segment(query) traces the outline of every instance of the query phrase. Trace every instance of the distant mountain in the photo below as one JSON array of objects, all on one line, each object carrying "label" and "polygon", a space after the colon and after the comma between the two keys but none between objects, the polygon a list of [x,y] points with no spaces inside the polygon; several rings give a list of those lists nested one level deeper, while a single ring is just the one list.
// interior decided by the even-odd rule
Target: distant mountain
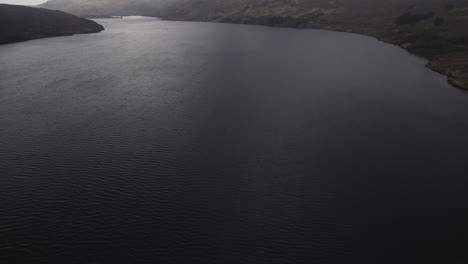
[{"label": "distant mountain", "polygon": [[316,28],[359,33],[376,37],[382,40],[399,45],[413,53],[427,58],[431,60],[428,66],[433,69],[448,75],[451,83],[459,87],[468,88],[468,0],[49,0],[43,7],[63,10],[79,15],[137,15],[156,16],[164,19],[177,20],[209,21],[254,24],[303,28]]},{"label": "distant mountain", "polygon": [[60,11],[51,10],[22,6],[0,4],[0,44],[10,43],[48,37],[70,35],[82,33],[96,33],[105,29],[102,26],[93,21],[85,19]]}]

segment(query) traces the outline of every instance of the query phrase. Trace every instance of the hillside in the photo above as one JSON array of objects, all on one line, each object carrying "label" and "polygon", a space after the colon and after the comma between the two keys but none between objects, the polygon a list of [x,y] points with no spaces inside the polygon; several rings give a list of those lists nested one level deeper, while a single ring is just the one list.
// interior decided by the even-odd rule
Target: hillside
[{"label": "hillside", "polygon": [[450,82],[457,87],[468,88],[468,19],[468,0],[281,0],[127,0],[51,0],[42,6],[66,11],[79,15],[136,15],[157,16],[164,19],[177,20],[210,21],[304,28],[316,28],[359,33],[373,36],[387,42],[399,45],[413,53],[430,59],[429,67],[447,75]]},{"label": "hillside", "polygon": [[59,36],[70,35],[82,33],[96,33],[105,29],[94,21],[84,19],[61,11],[50,10],[23,6],[0,4],[0,44],[4,44],[41,38]]}]

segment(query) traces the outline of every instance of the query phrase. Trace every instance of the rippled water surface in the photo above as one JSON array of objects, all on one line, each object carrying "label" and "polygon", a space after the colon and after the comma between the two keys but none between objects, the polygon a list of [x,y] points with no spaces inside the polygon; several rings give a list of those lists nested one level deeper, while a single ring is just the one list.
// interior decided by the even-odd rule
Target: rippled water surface
[{"label": "rippled water surface", "polygon": [[424,67],[425,61],[399,48],[364,36],[316,30],[280,29],[254,26],[160,21],[151,19],[98,19],[107,29],[104,33],[37,40],[0,47],[0,259],[2,263],[361,263],[467,263],[468,233],[468,94],[448,85],[444,77]]}]

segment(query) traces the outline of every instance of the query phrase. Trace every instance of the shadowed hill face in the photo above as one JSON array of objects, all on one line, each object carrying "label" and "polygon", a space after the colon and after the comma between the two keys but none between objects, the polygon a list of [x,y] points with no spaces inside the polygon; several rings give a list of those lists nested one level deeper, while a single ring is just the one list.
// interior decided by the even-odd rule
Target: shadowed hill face
[{"label": "shadowed hill face", "polygon": [[[316,8],[343,8],[352,11],[364,13],[377,11],[376,9],[384,10],[405,8],[412,9],[424,6],[445,6],[465,2],[467,0],[50,0],[42,6],[49,7],[55,7],[63,9],[67,9],[71,12],[76,13],[86,12],[90,11],[107,13],[112,12],[123,14],[130,12],[175,12],[180,11],[186,13],[225,12],[229,12],[235,9],[247,11],[250,9],[262,8],[264,12],[278,11],[291,12],[300,7],[304,11]],[[180,10],[191,6],[192,10]],[[373,10],[365,10],[369,8]]]},{"label": "shadowed hill face", "polygon": [[73,15],[58,11],[36,8],[20,6],[0,4],[0,44],[10,43],[34,39],[47,37],[69,35],[81,33],[94,33],[102,31],[105,28],[93,21],[80,18]]},{"label": "shadowed hill face", "polygon": [[[51,0],[41,6],[48,8],[62,10],[83,16],[90,15],[139,15],[156,16],[168,19],[186,20],[244,22],[266,24],[281,24],[281,19],[286,26],[315,27],[319,24],[324,25],[331,23],[374,25],[374,24],[392,26],[401,15],[410,19],[408,25],[416,27],[423,27],[434,23],[435,19],[439,18],[438,26],[443,26],[450,22],[452,16],[459,16],[455,13],[449,14],[450,10],[468,7],[468,0]],[[276,20],[268,21],[268,17],[283,17]],[[291,25],[283,18],[296,19],[299,21],[290,21]]]},{"label": "shadowed hill face", "polygon": [[[305,28],[318,28],[361,33],[373,36],[393,43],[407,46],[416,43],[410,50],[419,55],[430,57],[441,52],[461,50],[459,43],[456,39],[468,37],[466,29],[468,25],[468,0],[51,0],[41,6],[49,8],[62,10],[83,16],[94,15],[137,15],[156,16],[164,19],[179,20],[211,21]],[[420,42],[430,43],[430,47],[421,47]],[[448,40],[441,43],[441,39]]]}]

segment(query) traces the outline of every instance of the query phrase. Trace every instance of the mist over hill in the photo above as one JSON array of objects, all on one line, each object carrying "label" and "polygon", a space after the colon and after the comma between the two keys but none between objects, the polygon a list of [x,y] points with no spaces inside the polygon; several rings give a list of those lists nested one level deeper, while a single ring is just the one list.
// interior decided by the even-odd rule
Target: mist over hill
[{"label": "mist over hill", "polygon": [[96,33],[105,29],[102,26],[93,21],[81,18],[64,12],[30,7],[13,5],[0,4],[0,44],[4,44],[35,39],[49,37],[69,35],[84,33]]},{"label": "mist over hill", "polygon": [[468,88],[468,34],[466,30],[468,26],[468,0],[229,0],[68,0],[51,0],[41,6],[49,8],[63,10],[80,16],[99,15],[136,15],[155,16],[170,20],[209,21],[254,24],[302,28],[316,28],[359,33],[369,35],[401,46],[413,53],[432,60],[428,66],[449,76],[450,82],[456,86]]}]

